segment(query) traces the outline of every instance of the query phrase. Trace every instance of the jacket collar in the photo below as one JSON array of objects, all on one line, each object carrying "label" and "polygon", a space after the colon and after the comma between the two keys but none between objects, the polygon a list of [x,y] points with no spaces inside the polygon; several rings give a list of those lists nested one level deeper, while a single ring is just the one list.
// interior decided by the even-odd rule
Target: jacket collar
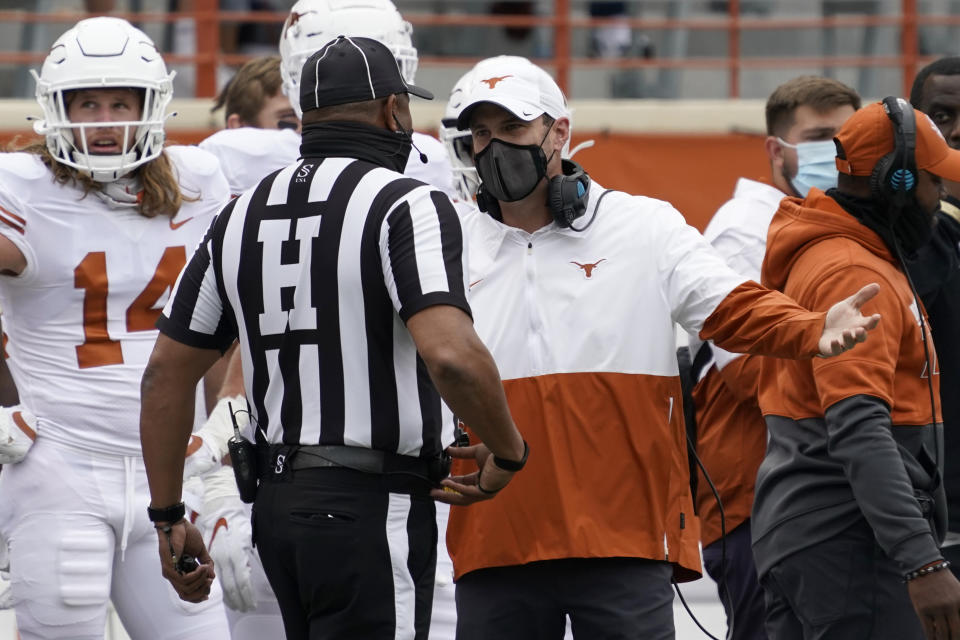
[{"label": "jacket collar", "polygon": [[[509,239],[519,244],[526,244],[556,235],[583,241],[597,228],[593,224],[582,233],[566,227],[561,227],[554,220],[532,233],[523,230],[503,223],[476,209],[472,214],[478,216],[476,228],[483,237],[484,246],[494,255],[498,252],[504,240]],[[575,224],[582,225],[587,223],[592,217],[601,196],[607,190],[595,182],[591,182],[587,209],[583,216],[577,220]]]}]

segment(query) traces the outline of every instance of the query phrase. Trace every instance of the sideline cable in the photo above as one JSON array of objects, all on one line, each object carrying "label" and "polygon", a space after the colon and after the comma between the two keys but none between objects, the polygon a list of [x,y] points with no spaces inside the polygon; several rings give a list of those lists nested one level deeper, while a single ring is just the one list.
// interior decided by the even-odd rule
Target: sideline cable
[{"label": "sideline cable", "polygon": [[[735,624],[734,611],[731,594],[726,581],[726,568],[727,564],[726,551],[726,536],[725,515],[721,499],[717,489],[704,466],[688,436],[687,441],[688,450],[696,462],[697,466],[706,480],[717,503],[720,516],[721,536],[720,540],[721,548],[721,575],[718,584],[722,585],[722,589],[726,601],[727,627],[726,640],[731,640]],[[676,581],[670,578],[675,590],[683,606],[690,617],[705,635],[714,640],[718,640],[700,622],[693,613],[684,598]]]}]

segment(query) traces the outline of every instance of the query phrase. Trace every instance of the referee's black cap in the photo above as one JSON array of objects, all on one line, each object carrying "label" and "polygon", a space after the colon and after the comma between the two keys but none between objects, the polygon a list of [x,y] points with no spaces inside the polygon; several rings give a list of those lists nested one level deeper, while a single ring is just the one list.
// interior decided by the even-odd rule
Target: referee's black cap
[{"label": "referee's black cap", "polygon": [[341,35],[326,44],[308,58],[303,66],[300,87],[300,105],[303,113],[316,108],[383,98],[393,94],[406,93],[433,100],[433,94],[426,89],[407,83],[402,76],[398,62],[390,49],[377,40],[363,37],[349,37]]}]

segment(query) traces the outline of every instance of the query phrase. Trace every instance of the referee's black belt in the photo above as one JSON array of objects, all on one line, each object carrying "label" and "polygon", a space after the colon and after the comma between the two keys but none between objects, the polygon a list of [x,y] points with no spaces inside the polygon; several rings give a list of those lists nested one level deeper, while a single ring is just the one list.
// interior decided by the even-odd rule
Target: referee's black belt
[{"label": "referee's black belt", "polygon": [[436,484],[449,473],[449,465],[444,463],[445,456],[439,455],[432,459],[426,459],[360,447],[329,445],[270,445],[258,448],[260,456],[259,472],[262,478],[272,474],[281,475],[287,470],[295,471],[318,468],[343,468],[376,475],[405,475],[423,479]]}]

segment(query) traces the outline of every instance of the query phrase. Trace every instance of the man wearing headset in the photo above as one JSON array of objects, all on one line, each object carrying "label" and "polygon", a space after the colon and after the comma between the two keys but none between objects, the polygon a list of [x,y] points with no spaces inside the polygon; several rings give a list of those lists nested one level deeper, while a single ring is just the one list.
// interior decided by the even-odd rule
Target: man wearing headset
[{"label": "man wearing headset", "polygon": [[770,225],[762,276],[764,285],[779,289],[812,310],[827,308],[829,292],[853,292],[868,282],[880,282],[882,292],[864,307],[885,319],[869,342],[854,355],[803,362],[763,359],[759,396],[769,435],[766,455],[758,473],[752,520],[753,543],[758,575],[766,593],[768,635],[772,638],[866,638],[879,639],[960,638],[960,586],[938,548],[946,527],[946,508],[941,481],[943,465],[938,372],[925,310],[903,270],[904,260],[930,239],[942,179],[960,181],[960,152],[950,149],[931,120],[901,99],[889,98],[861,109],[847,120],[836,136],[838,186],[825,192],[813,187],[805,199],[785,198]]},{"label": "man wearing headset", "polygon": [[[696,507],[701,526],[704,568],[717,583],[720,599],[726,609],[730,640],[765,640],[763,592],[757,580],[751,546],[749,518],[753,500],[754,481],[766,447],[766,427],[756,399],[761,358],[730,353],[690,336],[695,386],[692,395],[696,411],[696,450],[711,482],[701,474],[696,484]],[[815,186],[824,190],[837,184],[833,137],[842,125],[860,106],[860,97],[853,89],[829,77],[798,76],[777,87],[767,99],[765,151],[771,166],[767,180],[738,179],[733,198],[720,207],[703,233],[732,268],[759,281],[769,224],[782,199],[788,195],[803,197]],[[712,483],[720,497],[713,496]]]},{"label": "man wearing headset", "polygon": [[[692,512],[673,329],[675,321],[728,349],[796,357],[832,353],[830,335],[847,331],[846,348],[878,319],[861,317],[858,310],[876,288],[870,286],[835,307],[826,321],[733,272],[669,203],[602,189],[577,164],[560,159],[571,126],[564,96],[553,80],[532,66],[503,61],[502,66],[476,75],[467,88],[457,125],[471,130],[475,164],[482,184],[476,198],[480,209],[462,217],[470,243],[470,293],[476,329],[499,365],[512,415],[524,424],[530,449],[538,452],[498,500],[452,510],[447,538],[457,580],[458,638],[563,638],[565,617],[569,615],[574,637],[673,638],[672,579],[689,580],[700,576],[699,531]],[[454,477],[450,488],[489,490],[484,476]],[[473,446],[449,450],[460,459],[474,455]]]}]

